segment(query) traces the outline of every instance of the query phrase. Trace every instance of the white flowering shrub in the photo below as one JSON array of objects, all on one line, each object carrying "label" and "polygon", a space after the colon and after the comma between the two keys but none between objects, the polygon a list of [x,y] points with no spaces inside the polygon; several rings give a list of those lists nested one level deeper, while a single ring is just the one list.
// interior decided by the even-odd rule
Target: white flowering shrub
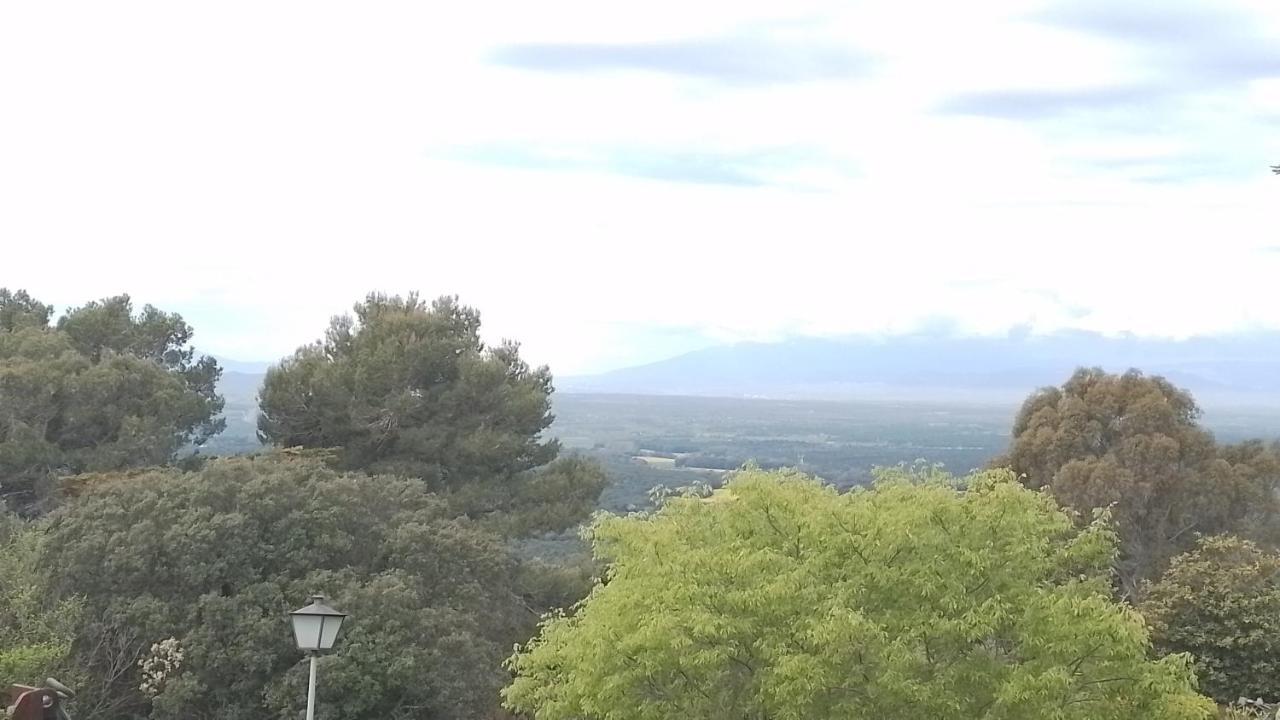
[{"label": "white flowering shrub", "polygon": [[138,664],[141,671],[142,681],[139,688],[146,697],[154,698],[162,692],[167,679],[175,675],[180,671],[184,655],[180,643],[176,638],[171,637],[160,642],[152,644],[149,654],[140,660]]}]

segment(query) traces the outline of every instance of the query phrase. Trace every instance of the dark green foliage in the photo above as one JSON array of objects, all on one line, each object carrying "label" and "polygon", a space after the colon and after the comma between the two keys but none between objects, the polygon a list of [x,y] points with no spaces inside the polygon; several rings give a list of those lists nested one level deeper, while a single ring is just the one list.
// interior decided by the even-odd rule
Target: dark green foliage
[{"label": "dark green foliage", "polygon": [[[83,596],[89,620],[76,647],[80,664],[92,675],[77,706],[84,717],[229,718],[296,717],[305,696],[305,662],[293,645],[286,614],[315,591],[324,591],[353,616],[341,639],[341,651],[323,659],[320,718],[485,717],[505,679],[500,662],[513,643],[526,636],[556,586],[523,588],[525,577],[499,538],[468,519],[459,519],[419,481],[336,472],[317,460],[269,456],[209,461],[197,474],[162,470],[93,485],[85,495],[52,515],[45,562],[57,571],[56,592]],[[182,666],[159,683],[153,700],[143,693],[138,661],[150,655],[152,645],[173,637],[183,654]]]},{"label": "dark green foliage", "polygon": [[43,328],[47,326],[52,315],[52,307],[39,302],[30,296],[25,290],[11,291],[6,288],[0,288],[0,332],[12,332],[24,328]]},{"label": "dark green foliage", "polygon": [[283,447],[336,448],[340,468],[421,478],[431,490],[445,494],[459,511],[478,518],[528,509],[535,517],[502,519],[498,522],[516,529],[560,529],[578,523],[591,509],[603,483],[602,472],[592,464],[576,461],[547,466],[558,455],[559,443],[541,436],[553,420],[550,410],[551,376],[546,367],[530,368],[521,358],[514,342],[490,348],[479,340],[480,314],[447,296],[428,304],[411,295],[405,298],[374,294],[355,307],[355,317],[335,317],[322,342],[303,348],[268,372],[261,393],[260,435],[264,441]]},{"label": "dark green foliage", "polygon": [[300,349],[294,356],[268,372],[262,392],[260,428],[265,439],[280,446],[341,447],[343,466],[420,478],[437,488],[452,488],[493,472],[517,473],[550,462],[558,449],[554,443],[538,441],[538,436],[552,421],[549,411],[550,375],[546,368],[531,369],[521,361],[513,345],[490,350],[479,341],[479,313],[444,297],[428,306],[412,295],[407,299],[374,295],[355,308],[356,317],[335,318],[322,343]]},{"label": "dark green foliage", "polygon": [[134,316],[129,296],[119,296],[70,310],[53,328],[48,325],[50,309],[21,292],[0,291],[0,409],[0,489],[13,507],[33,508],[53,477],[84,472],[110,471],[168,463],[184,447],[201,444],[222,429],[222,400],[214,390],[220,371],[212,357],[196,357],[189,344],[193,331],[180,317],[148,306]]},{"label": "dark green foliage", "polygon": [[607,482],[602,465],[582,455],[566,455],[541,468],[524,474],[523,480],[509,489],[481,483],[471,486],[488,490],[486,500],[467,503],[471,507],[486,508],[486,514],[508,535],[526,535],[539,532],[554,532],[574,527],[595,510],[602,489]]},{"label": "dark green foliage", "polygon": [[1280,700],[1280,555],[1264,551],[1249,541],[1227,536],[1202,540],[1195,550],[1174,559],[1170,568],[1148,594],[1140,608],[1151,625],[1154,640],[1161,652],[1188,652],[1194,656],[1202,690],[1223,703],[1242,697]]}]

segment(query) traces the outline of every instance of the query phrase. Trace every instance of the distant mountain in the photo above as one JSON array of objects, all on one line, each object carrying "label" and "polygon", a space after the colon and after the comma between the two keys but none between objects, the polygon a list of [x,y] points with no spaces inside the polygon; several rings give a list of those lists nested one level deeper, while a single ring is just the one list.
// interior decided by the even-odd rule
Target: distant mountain
[{"label": "distant mountain", "polygon": [[1042,335],[1015,333],[1005,337],[953,337],[922,334],[884,338],[796,339],[773,344],[747,343],[709,348],[653,363],[595,375],[559,378],[556,385],[562,392],[657,394],[743,397],[985,401],[1001,403],[1019,400],[1038,387],[1060,384],[1079,366],[1099,366],[1115,372],[1135,367],[1149,374],[1159,374],[1192,391],[1199,400],[1232,405],[1280,405],[1280,333],[1258,333],[1196,338],[1179,341],[1124,336],[1114,337],[1078,331]]},{"label": "distant mountain", "polygon": [[224,372],[236,372],[250,374],[263,374],[274,363],[265,361],[243,361],[214,356]]},{"label": "distant mountain", "polygon": [[224,371],[217,387],[218,391],[229,403],[234,402],[256,405],[256,397],[266,374],[234,371]]}]

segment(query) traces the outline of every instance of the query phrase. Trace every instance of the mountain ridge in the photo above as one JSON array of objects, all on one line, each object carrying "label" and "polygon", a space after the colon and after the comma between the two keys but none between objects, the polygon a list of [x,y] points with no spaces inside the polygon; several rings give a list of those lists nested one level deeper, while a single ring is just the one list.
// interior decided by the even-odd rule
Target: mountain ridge
[{"label": "mountain ridge", "polygon": [[737,343],[698,350],[660,361],[598,374],[557,378],[560,391],[671,395],[902,400],[921,399],[955,399],[1005,402],[1020,399],[1039,387],[1060,384],[1078,367],[1099,367],[1117,373],[1134,367],[1148,374],[1161,375],[1199,397],[1234,404],[1280,405],[1280,332],[1243,333],[1178,340],[1140,337],[1135,335],[1110,336],[1084,331],[1067,331],[1049,334],[1015,333],[994,337],[916,334],[891,337],[796,338],[776,343]]}]

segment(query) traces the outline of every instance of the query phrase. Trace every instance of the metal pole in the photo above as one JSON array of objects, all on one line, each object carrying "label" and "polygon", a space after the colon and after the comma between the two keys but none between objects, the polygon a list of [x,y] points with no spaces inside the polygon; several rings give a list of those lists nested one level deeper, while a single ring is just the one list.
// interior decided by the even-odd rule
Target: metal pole
[{"label": "metal pole", "polygon": [[317,673],[317,661],[318,653],[313,652],[310,656],[310,670],[307,707],[306,720],[314,720]]}]

